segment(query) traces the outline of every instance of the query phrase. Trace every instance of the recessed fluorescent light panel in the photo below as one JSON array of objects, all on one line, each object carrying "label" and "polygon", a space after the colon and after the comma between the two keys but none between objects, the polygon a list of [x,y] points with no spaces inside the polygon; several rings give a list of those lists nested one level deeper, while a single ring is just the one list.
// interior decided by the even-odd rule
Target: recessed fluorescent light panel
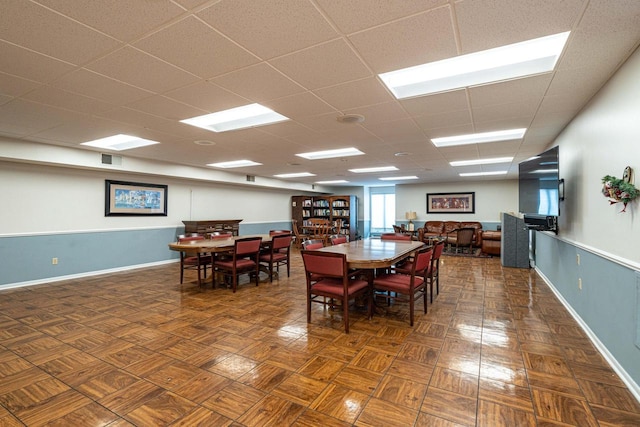
[{"label": "recessed fluorescent light panel", "polygon": [[460,173],[459,176],[463,177],[484,176],[505,175],[507,174],[507,171],[496,171],[492,172],[486,172],[466,173]]},{"label": "recessed fluorescent light panel", "polygon": [[291,178],[306,177],[315,176],[317,175],[310,173],[306,172],[302,172],[300,173],[296,173],[282,174],[274,175],[275,177],[280,178]]},{"label": "recessed fluorescent light panel", "polygon": [[310,160],[325,159],[331,158],[353,156],[366,154],[361,151],[355,148],[352,147],[348,148],[338,149],[322,151],[305,153],[300,154],[296,154],[296,156],[302,157]]},{"label": "recessed fluorescent light panel", "polygon": [[492,164],[507,163],[512,161],[514,157],[505,157],[501,158],[497,158],[479,159],[475,160],[457,161],[453,161],[449,164],[454,167],[475,165]]},{"label": "recessed fluorescent light panel", "polygon": [[411,180],[418,179],[418,177],[416,176],[401,176],[399,177],[385,177],[379,178],[379,180],[386,181],[392,181],[407,180]]},{"label": "recessed fluorescent light panel", "polygon": [[447,59],[381,74],[379,76],[396,98],[400,99],[419,96],[512,79],[549,72],[553,70],[569,36],[569,32],[557,34]]},{"label": "recessed fluorescent light panel", "polygon": [[398,168],[394,166],[387,166],[383,167],[364,168],[356,169],[349,169],[350,172],[355,173],[365,173],[382,172],[393,171],[398,170]]},{"label": "recessed fluorescent light panel", "polygon": [[317,181],[316,184],[334,184],[347,183],[350,181],[344,180],[333,180],[331,181]]},{"label": "recessed fluorescent light panel", "polygon": [[216,132],[222,132],[247,128],[261,126],[288,120],[288,118],[270,109],[256,103],[248,105],[205,115],[183,120],[180,122]]},{"label": "recessed fluorescent light panel", "polygon": [[504,141],[521,139],[524,135],[526,131],[526,128],[520,128],[516,129],[479,133],[437,138],[430,139],[436,147],[445,147],[452,146],[473,144]]},{"label": "recessed fluorescent light panel", "polygon": [[245,167],[261,165],[263,164],[259,163],[249,160],[235,160],[237,161],[232,161],[216,163],[209,164],[206,166],[209,166],[221,168],[230,168]]},{"label": "recessed fluorescent light panel", "polygon": [[123,134],[116,135],[99,139],[82,143],[79,145],[83,145],[112,150],[120,151],[137,148],[150,145],[159,144],[158,141],[149,140]]}]

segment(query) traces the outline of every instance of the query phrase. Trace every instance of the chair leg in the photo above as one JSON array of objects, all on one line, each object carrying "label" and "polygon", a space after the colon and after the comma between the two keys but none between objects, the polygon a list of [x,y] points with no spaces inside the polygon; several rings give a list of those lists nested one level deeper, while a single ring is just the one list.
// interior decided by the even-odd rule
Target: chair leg
[{"label": "chair leg", "polygon": [[343,299],[343,320],[345,324],[345,333],[349,334],[349,319],[348,315],[349,305],[348,303],[349,299],[348,295],[345,295]]}]

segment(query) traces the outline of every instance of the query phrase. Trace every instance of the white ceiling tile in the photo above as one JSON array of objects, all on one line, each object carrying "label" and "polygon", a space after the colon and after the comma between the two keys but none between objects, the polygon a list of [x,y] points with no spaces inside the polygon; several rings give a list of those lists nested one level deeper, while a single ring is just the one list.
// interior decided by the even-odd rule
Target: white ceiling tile
[{"label": "white ceiling tile", "polygon": [[476,0],[472,1],[459,1],[454,4],[459,27],[461,46],[461,54],[465,54],[479,51],[571,30],[576,20],[581,14],[585,4],[585,0],[548,1],[541,0],[519,2],[516,8],[512,0]]},{"label": "white ceiling tile", "polygon": [[113,78],[137,87],[158,93],[167,91],[193,83],[198,80],[198,78],[169,64],[131,47],[126,47],[102,58],[86,67],[96,72]]},{"label": "white ceiling tile", "polygon": [[443,127],[449,127],[456,128],[462,126],[469,125],[472,123],[471,116],[468,110],[461,110],[459,111],[446,112],[444,113],[414,117],[415,121],[420,128],[426,131]]},{"label": "white ceiling tile", "polygon": [[94,98],[116,105],[123,105],[136,100],[151,96],[152,92],[121,82],[85,69],[79,69],[56,80],[51,85],[58,88]]},{"label": "white ceiling tile", "polygon": [[392,101],[394,98],[382,85],[376,77],[370,77],[365,79],[350,82],[314,91],[320,97],[335,108],[344,111],[352,108]]},{"label": "white ceiling tile", "polygon": [[113,107],[111,104],[92,98],[73,93],[49,86],[43,86],[23,96],[24,99],[73,111],[83,114],[98,114]]},{"label": "white ceiling tile", "polygon": [[149,31],[157,26],[165,23],[185,12],[185,10],[168,0],[144,1],[102,0],[98,1],[90,0],[75,0],[71,1],[49,0],[37,0],[35,1],[94,28],[116,39],[127,42]]},{"label": "white ceiling tile", "polygon": [[202,115],[208,112],[205,110],[197,109],[191,106],[184,104],[163,96],[157,95],[133,102],[128,105],[129,108],[141,111],[167,119],[180,120]]},{"label": "white ceiling tile", "polygon": [[447,6],[371,29],[349,36],[350,40],[368,65],[372,68],[375,73],[382,73],[446,58],[458,55],[450,10]]},{"label": "white ceiling tile", "polygon": [[52,81],[60,76],[73,70],[74,66],[68,63],[60,61],[4,41],[0,40],[0,72],[22,77],[22,78],[39,82],[46,83]]},{"label": "white ceiling tile", "polygon": [[365,117],[365,123],[381,123],[408,118],[409,116],[399,103],[394,101],[395,102],[390,102],[349,109],[345,111],[345,114],[358,114]]},{"label": "white ceiling tile", "polygon": [[198,81],[200,82],[167,92],[166,96],[176,100],[210,112],[220,111],[244,105],[251,103],[250,100],[241,97],[206,81]]},{"label": "white ceiling tile", "polygon": [[471,106],[475,108],[498,104],[512,103],[527,100],[535,101],[541,99],[545,93],[553,76],[552,72],[540,75],[473,87],[468,89]]},{"label": "white ceiling tile", "polygon": [[264,103],[264,105],[285,116],[291,119],[295,119],[307,116],[324,114],[333,111],[333,109],[310,92],[307,92],[298,94]]},{"label": "white ceiling tile", "polygon": [[309,0],[275,0],[265,1],[243,0],[220,1],[196,15],[262,59],[268,59],[308,47],[334,38],[338,35]]},{"label": "white ceiling tile", "polygon": [[81,119],[82,115],[61,109],[41,104],[20,99],[15,99],[0,106],[0,129],[7,132],[17,135],[30,135],[51,128],[58,126],[66,122]]},{"label": "white ceiling tile", "polygon": [[40,84],[36,82],[15,76],[8,74],[0,72],[0,94],[6,96],[7,98],[16,97],[33,90],[40,86]]},{"label": "white ceiling tile", "polygon": [[194,17],[189,17],[154,33],[134,44],[135,47],[202,78],[211,78],[238,68],[247,66],[259,62],[257,58],[224,37]]},{"label": "white ceiling tile", "polygon": [[517,102],[506,103],[502,104],[494,104],[479,108],[474,108],[472,111],[474,122],[485,122],[495,120],[495,117],[500,117],[502,120],[517,117],[533,117],[537,110],[542,98],[536,99],[523,99]]},{"label": "white ceiling tile", "polygon": [[266,63],[261,63],[253,66],[247,67],[210,80],[212,82],[230,91],[258,103],[259,102],[283,97],[306,91],[305,89]]},{"label": "white ceiling tile", "polygon": [[371,73],[344,40],[340,39],[271,60],[272,65],[304,87],[311,90],[334,85],[371,76]]},{"label": "white ceiling tile", "polygon": [[3,0],[0,18],[1,37],[2,39],[61,60],[75,64],[82,64],[93,58],[99,57],[121,45],[117,40],[93,30],[79,23],[34,3],[21,0]]},{"label": "white ceiling tile", "polygon": [[463,110],[467,109],[469,105],[465,90],[457,90],[448,92],[401,100],[400,103],[411,116],[417,116],[432,115]]},{"label": "white ceiling tile", "polygon": [[337,26],[342,32],[348,34],[395,20],[440,6],[447,3],[447,0],[415,0],[393,1],[382,1],[372,2],[369,0],[352,0],[348,1],[338,0],[318,0],[318,3],[322,9]]}]

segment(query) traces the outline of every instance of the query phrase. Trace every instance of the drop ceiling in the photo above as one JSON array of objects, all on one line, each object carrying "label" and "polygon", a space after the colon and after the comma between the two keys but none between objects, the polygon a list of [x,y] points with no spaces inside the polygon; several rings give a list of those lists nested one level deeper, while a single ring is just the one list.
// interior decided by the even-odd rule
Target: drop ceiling
[{"label": "drop ceiling", "polygon": [[[0,137],[91,150],[79,143],[121,133],[157,141],[161,143],[117,154],[204,168],[207,164],[245,159],[263,164],[232,171],[262,177],[308,171],[317,176],[295,179],[305,183],[343,179],[350,185],[389,185],[378,177],[417,175],[419,183],[505,178],[460,178],[459,173],[508,169],[507,179],[517,177],[517,163],[544,150],[638,46],[640,39],[640,2],[633,0],[568,0],[564,1],[504,0],[221,0],[68,0],[3,0],[0,18]],[[397,101],[376,76],[380,73],[566,31],[572,32],[554,72],[541,75]],[[258,102],[292,119],[276,124],[218,134],[184,124],[179,120]],[[430,138],[511,128],[529,128],[523,140],[436,149]],[[299,153],[356,146],[366,155],[310,161],[294,155]],[[512,164],[451,167],[448,162],[514,155]],[[352,174],[348,169],[393,165],[400,169],[394,173]],[[337,118],[350,113],[365,117],[362,123],[340,123]]]}]

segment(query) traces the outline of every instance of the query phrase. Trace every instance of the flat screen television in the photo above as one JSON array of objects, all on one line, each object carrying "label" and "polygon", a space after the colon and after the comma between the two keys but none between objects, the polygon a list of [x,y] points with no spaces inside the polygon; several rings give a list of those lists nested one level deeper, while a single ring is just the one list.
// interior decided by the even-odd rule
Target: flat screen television
[{"label": "flat screen television", "polygon": [[556,146],[538,155],[519,163],[519,210],[524,216],[524,221],[528,227],[538,230],[544,230],[557,231],[557,218],[560,214],[561,186],[561,180],[559,176],[559,147]]}]

